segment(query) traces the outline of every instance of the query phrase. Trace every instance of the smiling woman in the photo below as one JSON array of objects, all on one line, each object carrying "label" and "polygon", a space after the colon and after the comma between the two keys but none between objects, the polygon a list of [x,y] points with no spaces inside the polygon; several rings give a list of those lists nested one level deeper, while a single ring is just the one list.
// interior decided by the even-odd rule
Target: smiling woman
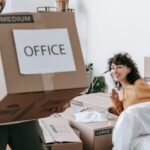
[{"label": "smiling woman", "polygon": [[114,113],[118,115],[125,109],[131,105],[145,102],[150,101],[150,85],[149,85],[141,78],[137,67],[136,64],[129,55],[128,53],[119,53],[115,55],[108,60],[108,68],[114,81],[116,87],[114,90],[113,88],[110,95],[113,105],[113,107],[108,109],[110,110],[109,111]]}]

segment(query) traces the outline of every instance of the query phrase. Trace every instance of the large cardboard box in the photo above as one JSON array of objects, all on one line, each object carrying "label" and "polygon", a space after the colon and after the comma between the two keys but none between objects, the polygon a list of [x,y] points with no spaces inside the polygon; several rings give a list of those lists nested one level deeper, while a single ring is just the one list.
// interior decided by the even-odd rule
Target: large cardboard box
[{"label": "large cardboard box", "polygon": [[148,57],[144,57],[144,79],[149,82],[150,82],[150,68],[149,70],[150,66],[150,57],[146,56]]},{"label": "large cardboard box", "polygon": [[71,101],[71,106],[75,108],[86,109],[93,107],[95,108],[99,108],[101,110],[107,111],[109,107],[113,106],[112,105],[112,102],[108,93],[104,93],[98,92],[100,93],[94,93],[82,95],[74,97]]},{"label": "large cardboard box", "polygon": [[44,134],[44,141],[47,147],[47,149],[54,150],[82,150],[83,146],[82,142],[81,141],[75,132],[69,125],[62,117],[58,117],[58,118],[51,116],[52,117],[43,118],[45,119],[40,119],[39,122]]},{"label": "large cardboard box", "polygon": [[[76,122],[74,114],[78,112],[79,112],[80,109],[75,109],[75,107],[71,107],[66,110],[66,111],[61,114],[66,120],[67,118],[69,122],[72,127],[78,129],[80,133],[80,137],[83,143],[83,149],[86,150],[111,150],[112,148],[112,132],[115,124],[117,120],[117,116],[113,115],[114,114],[109,114],[109,120],[107,121],[101,121],[85,123],[81,122]],[[104,111],[104,109],[102,109],[94,107],[91,107],[86,110],[83,110],[89,112],[94,110],[95,111],[99,112],[100,111]]]},{"label": "large cardboard box", "polygon": [[87,81],[84,63],[82,55],[75,22],[74,13],[63,12],[43,12],[39,13],[22,13],[0,14],[0,36],[0,47],[0,101],[0,123],[14,122],[15,121],[35,119],[48,116],[53,113],[52,109],[65,104],[87,87]]},{"label": "large cardboard box", "polygon": [[69,143],[65,142],[67,143],[62,143],[52,144],[48,146],[47,147],[48,150],[82,150],[82,143],[77,143],[79,142],[75,143],[77,142],[73,143]]}]

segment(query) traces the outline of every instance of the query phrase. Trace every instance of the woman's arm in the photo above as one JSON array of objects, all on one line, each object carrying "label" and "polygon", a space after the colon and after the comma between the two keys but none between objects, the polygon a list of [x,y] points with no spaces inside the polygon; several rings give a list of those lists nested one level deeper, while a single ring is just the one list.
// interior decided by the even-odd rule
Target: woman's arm
[{"label": "woman's arm", "polygon": [[111,101],[112,99],[113,106],[116,111],[118,115],[123,111],[123,106],[122,101],[119,100],[119,96],[118,92],[114,89],[112,89],[112,91],[110,95]]}]

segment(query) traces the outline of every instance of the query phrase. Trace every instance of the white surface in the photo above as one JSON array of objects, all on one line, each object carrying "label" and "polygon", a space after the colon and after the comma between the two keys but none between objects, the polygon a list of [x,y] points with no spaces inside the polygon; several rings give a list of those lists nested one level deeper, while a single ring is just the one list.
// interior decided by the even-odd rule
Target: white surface
[{"label": "white surface", "polygon": [[43,118],[44,119],[39,119],[39,123],[42,129],[44,134],[44,138],[46,143],[61,142],[81,142],[77,135],[76,134],[66,121],[62,118],[56,118],[52,116],[51,117]]},{"label": "white surface", "polygon": [[144,135],[146,136],[141,136],[133,140],[131,146],[130,150],[150,150],[150,135]]},{"label": "white surface", "polygon": [[65,27],[61,29],[50,29],[30,30],[13,30],[13,32],[16,48],[18,59],[20,71],[23,74],[34,74],[47,73],[64,72],[71,71],[75,71],[75,64],[70,41],[68,33],[68,31]]},{"label": "white surface", "polygon": [[[94,62],[94,74],[98,75],[99,74],[106,70],[108,58],[112,57],[114,53],[123,52],[129,52],[129,53],[137,63],[142,76],[143,76],[144,72],[144,56],[150,55],[150,41],[149,43],[150,35],[150,20],[148,19],[150,16],[150,8],[149,10],[150,0],[122,0],[124,1],[117,0],[111,1],[113,0],[94,0],[92,1],[84,1],[83,8],[87,7],[88,15],[87,36],[88,45],[86,51],[87,49],[87,62]],[[78,26],[82,29],[81,25]],[[80,22],[77,23],[80,24]]]},{"label": "white surface", "polygon": [[150,114],[149,116],[150,108],[150,102],[144,102],[146,103],[142,103],[134,105],[133,105],[129,107],[123,112],[121,114],[119,117],[113,132],[113,136],[112,138],[114,147],[113,150],[129,150],[130,148],[130,146],[135,139],[141,136],[148,135],[150,135]]},{"label": "white surface", "polygon": [[88,123],[89,122],[105,121],[108,121],[108,113],[107,112],[103,112],[89,111],[85,111],[87,112],[82,112],[76,113],[74,114],[75,118],[75,121],[80,122]]},{"label": "white surface", "polygon": [[[70,0],[68,6],[75,9],[76,21],[82,49],[86,63],[93,62],[94,64],[94,74],[98,75],[105,71],[107,66],[107,59],[115,53],[117,53],[121,51],[125,51],[130,53],[133,57],[133,58],[137,63],[142,76],[144,75],[144,56],[150,56],[150,41],[149,43],[150,35],[150,20],[147,18],[150,18],[150,8],[149,10],[150,0],[122,0],[124,1],[117,0],[111,1],[113,0],[94,0],[90,1],[84,0]],[[19,11],[36,11],[37,6],[56,6],[55,0],[7,0],[12,3],[10,8],[12,12]]]},{"label": "white surface", "polygon": [[24,11],[25,12],[29,11],[31,12],[35,12],[37,11],[37,7],[53,6],[57,5],[55,4],[55,0],[10,0],[12,1],[12,5],[11,6],[12,12],[20,12]]}]

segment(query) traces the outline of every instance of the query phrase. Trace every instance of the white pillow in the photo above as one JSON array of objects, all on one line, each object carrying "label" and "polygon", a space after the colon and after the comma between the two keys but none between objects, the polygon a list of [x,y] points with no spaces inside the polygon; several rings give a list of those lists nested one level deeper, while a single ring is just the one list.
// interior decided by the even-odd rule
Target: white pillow
[{"label": "white pillow", "polygon": [[150,114],[149,116],[150,110],[150,102],[146,102],[144,103],[136,104],[129,107],[124,111],[121,114],[118,119],[114,129],[112,138],[113,146],[114,144],[113,150],[130,150],[130,146],[133,140],[141,136],[150,134]]},{"label": "white pillow", "polygon": [[150,135],[144,135],[146,136],[141,136],[133,140],[130,147],[130,150],[150,150]]}]

